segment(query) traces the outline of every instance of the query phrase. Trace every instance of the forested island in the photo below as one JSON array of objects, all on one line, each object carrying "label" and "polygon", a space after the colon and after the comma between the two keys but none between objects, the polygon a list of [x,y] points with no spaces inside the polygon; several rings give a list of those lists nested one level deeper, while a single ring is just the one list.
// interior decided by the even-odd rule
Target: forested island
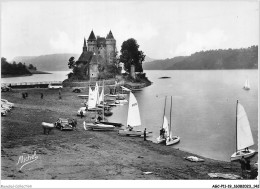
[{"label": "forested island", "polygon": [[9,77],[25,76],[29,76],[33,74],[47,74],[46,72],[38,71],[37,72],[37,68],[31,64],[30,63],[28,67],[25,63],[18,62],[20,63],[16,63],[15,61],[12,63],[7,62],[6,58],[2,57],[1,60],[1,76],[2,78]]},{"label": "forested island", "polygon": [[252,46],[247,48],[233,49],[221,50],[223,49],[215,50],[203,51],[197,52],[188,56],[181,56],[163,60],[157,60],[149,62],[143,64],[143,68],[147,70],[204,70],[227,69],[258,69],[258,46]]}]

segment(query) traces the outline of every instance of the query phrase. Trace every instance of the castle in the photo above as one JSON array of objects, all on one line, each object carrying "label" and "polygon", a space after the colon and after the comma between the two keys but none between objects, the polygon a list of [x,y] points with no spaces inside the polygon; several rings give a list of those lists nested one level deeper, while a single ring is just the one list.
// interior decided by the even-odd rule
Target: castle
[{"label": "castle", "polygon": [[113,64],[115,59],[116,53],[116,40],[115,40],[111,31],[107,34],[106,38],[98,36],[96,37],[93,31],[94,30],[92,30],[87,41],[87,46],[86,44],[86,40],[84,37],[83,51],[79,58],[77,62],[76,62],[81,71],[84,78],[85,79],[97,79],[99,72],[103,71],[105,66],[111,64]]}]

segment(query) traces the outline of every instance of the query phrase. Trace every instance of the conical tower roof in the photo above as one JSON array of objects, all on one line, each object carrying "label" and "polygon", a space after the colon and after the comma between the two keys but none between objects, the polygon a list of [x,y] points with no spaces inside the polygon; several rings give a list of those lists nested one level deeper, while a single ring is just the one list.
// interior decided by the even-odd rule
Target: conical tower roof
[{"label": "conical tower roof", "polygon": [[88,41],[90,41],[93,40],[91,41],[96,40],[95,34],[94,34],[93,30],[92,30],[90,35],[88,39]]},{"label": "conical tower roof", "polygon": [[113,35],[111,31],[111,29],[109,33],[106,38],[107,39],[114,39]]},{"label": "conical tower roof", "polygon": [[84,37],[83,51],[87,51],[86,40]]},{"label": "conical tower roof", "polygon": [[83,47],[86,47],[86,40],[84,36],[84,42]]}]

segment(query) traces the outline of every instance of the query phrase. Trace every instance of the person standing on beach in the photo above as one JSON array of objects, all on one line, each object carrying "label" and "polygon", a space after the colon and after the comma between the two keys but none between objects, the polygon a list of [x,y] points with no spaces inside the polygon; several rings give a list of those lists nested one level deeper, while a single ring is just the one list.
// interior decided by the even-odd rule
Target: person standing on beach
[{"label": "person standing on beach", "polygon": [[81,119],[83,116],[83,111],[81,109],[80,113]]},{"label": "person standing on beach", "polygon": [[22,98],[25,99],[26,99],[25,93],[22,93]]},{"label": "person standing on beach", "polygon": [[43,93],[41,93],[41,99],[43,99]]},{"label": "person standing on beach", "polygon": [[146,127],[144,130],[144,141],[146,141]]},{"label": "person standing on beach", "polygon": [[246,177],[249,178],[250,178],[251,173],[251,169],[250,160],[248,159],[246,159],[245,170],[246,168]]},{"label": "person standing on beach", "polygon": [[246,169],[246,161],[243,155],[242,157],[239,161],[241,165],[241,172],[242,170],[241,174],[243,174],[240,176],[244,177],[244,172]]},{"label": "person standing on beach", "polygon": [[77,122],[77,121],[78,120],[74,119],[73,118],[74,130],[76,130]]},{"label": "person standing on beach", "polygon": [[61,91],[59,89],[59,99],[62,99],[61,95]]}]

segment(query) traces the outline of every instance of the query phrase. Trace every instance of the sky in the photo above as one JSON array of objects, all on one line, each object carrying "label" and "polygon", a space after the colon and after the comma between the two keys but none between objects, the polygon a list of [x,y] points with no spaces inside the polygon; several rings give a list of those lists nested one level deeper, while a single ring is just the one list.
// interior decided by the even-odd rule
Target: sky
[{"label": "sky", "polygon": [[159,59],[172,58],[176,56],[185,56],[203,50],[237,48],[245,48],[259,43],[259,0],[223,1],[219,0],[207,1],[182,1],[172,0],[114,1],[110,0],[88,1],[6,1],[1,1],[1,56],[11,60],[16,56],[35,56],[47,54],[66,53],[81,53],[83,44],[84,36],[87,40],[92,29],[96,36],[106,37],[109,31],[111,30],[117,43],[117,50],[120,51],[122,43],[130,38],[134,38],[140,46],[138,50],[142,50],[144,54],[154,59]]}]

